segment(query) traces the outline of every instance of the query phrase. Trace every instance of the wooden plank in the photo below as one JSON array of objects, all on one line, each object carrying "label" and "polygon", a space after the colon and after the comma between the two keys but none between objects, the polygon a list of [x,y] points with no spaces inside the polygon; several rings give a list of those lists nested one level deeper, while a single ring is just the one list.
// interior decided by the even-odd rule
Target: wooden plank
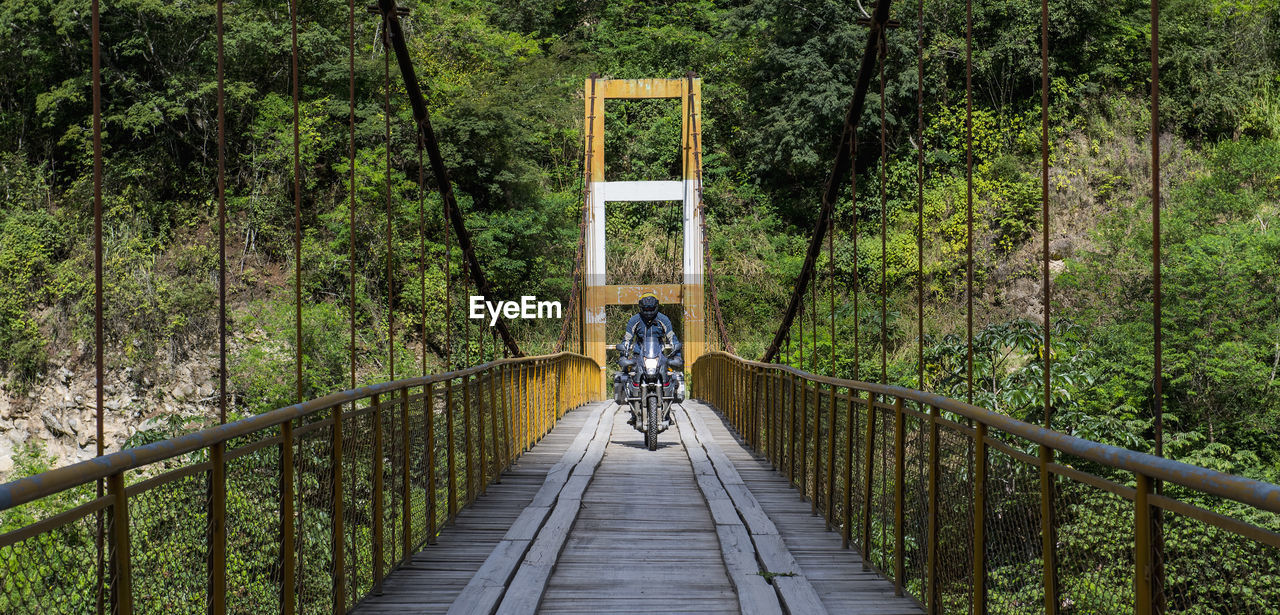
[{"label": "wooden plank", "polygon": [[530,505],[523,510],[517,519],[510,526],[504,537],[504,541],[521,540],[530,541],[535,538],[540,527],[550,512],[550,508]]},{"label": "wooden plank", "polygon": [[782,613],[782,608],[777,594],[761,574],[755,554],[754,546],[744,527],[740,525],[719,525],[717,531],[725,563],[737,591],[742,613],[769,615]]},{"label": "wooden plank", "polygon": [[[829,612],[876,613],[882,615],[919,615],[924,612],[913,599],[894,595],[894,585],[876,573],[862,570],[861,558],[856,550],[841,548],[840,532],[827,530],[822,519],[811,515],[811,507],[787,481],[767,460],[753,452],[713,408],[694,401],[684,404],[694,423],[707,428],[697,435],[713,437],[736,470],[750,493],[777,529],[777,539],[752,533],[756,546],[776,567],[796,566],[796,571],[817,594],[818,598]],[[818,608],[798,577],[775,576],[773,581],[789,610]],[[782,553],[784,549],[792,557],[788,560]]]},{"label": "wooden plank", "polygon": [[725,566],[714,521],[706,504],[702,501],[690,460],[681,442],[680,423],[659,435],[659,450],[647,451],[641,434],[625,424],[626,413],[619,413],[608,449],[582,499],[582,508],[557,562],[541,601],[541,613],[688,612],[697,613],[740,612],[735,586]]},{"label": "wooden plank", "polygon": [[745,484],[728,484],[724,486],[751,534],[756,535],[777,535],[778,531],[775,525]]},{"label": "wooden plank", "polygon": [[[558,520],[554,509],[540,504],[547,499],[559,499],[560,492],[568,483],[574,464],[585,458],[591,444],[599,433],[599,424],[604,421],[606,405],[600,404],[589,415],[578,435],[562,455],[560,460],[547,475],[542,486],[530,505],[525,508],[510,527],[503,541],[492,550],[476,575],[472,577],[451,605],[448,611],[451,615],[473,614],[478,615],[490,615],[505,597],[507,587],[514,577],[519,579],[518,567],[536,548],[547,527]],[[553,533],[558,527],[551,527]]]},{"label": "wooden plank", "polygon": [[[354,609],[354,613],[445,613],[474,576],[494,577],[489,570],[480,570],[493,550],[503,541],[504,535],[543,484],[548,469],[561,460],[563,454],[585,425],[588,416],[601,409],[601,405],[591,404],[567,413],[539,443],[520,457],[503,473],[501,485],[491,485],[486,494],[462,510],[454,522],[444,529],[437,543],[415,554],[384,581],[382,594],[368,596]],[[519,552],[523,546],[507,546]]]},{"label": "wooden plank", "polygon": [[[603,457],[603,451],[609,441],[614,419],[614,412],[601,413],[593,430],[590,442],[571,478],[565,483],[553,509],[520,563],[519,567],[497,606],[500,613],[534,613],[540,603],[552,570],[581,507],[581,498],[591,480],[598,463]],[[589,472],[580,472],[580,468],[586,468]]]}]

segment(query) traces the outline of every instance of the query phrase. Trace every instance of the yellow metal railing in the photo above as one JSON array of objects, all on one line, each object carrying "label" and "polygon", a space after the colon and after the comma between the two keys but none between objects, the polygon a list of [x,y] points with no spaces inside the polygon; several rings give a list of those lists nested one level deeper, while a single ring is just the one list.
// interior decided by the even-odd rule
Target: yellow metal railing
[{"label": "yellow metal railing", "polygon": [[[0,485],[0,516],[31,522],[0,537],[0,613],[342,613],[382,584],[385,575],[426,544],[514,460],[546,434],[566,411],[600,397],[598,364],[581,355],[564,354],[501,360],[459,371],[374,385],[336,394],[179,437],[120,452]],[[106,490],[95,494],[93,487],[104,478]]]},{"label": "yellow metal railing", "polygon": [[814,375],[787,366],[749,361],[724,353],[711,353],[693,364],[693,394],[713,404],[748,444],[766,456],[844,539],[861,552],[864,563],[892,579],[898,592],[912,597],[931,613],[1280,613],[1280,486],[1072,437],[936,395],[900,388]]}]

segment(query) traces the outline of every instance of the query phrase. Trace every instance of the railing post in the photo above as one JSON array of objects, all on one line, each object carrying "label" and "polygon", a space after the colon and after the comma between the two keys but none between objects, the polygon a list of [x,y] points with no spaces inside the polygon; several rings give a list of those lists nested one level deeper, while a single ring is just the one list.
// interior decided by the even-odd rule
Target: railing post
[{"label": "railing post", "polygon": [[[761,370],[761,380],[762,396],[760,424],[761,434],[761,444],[767,459],[774,462],[775,458],[773,419],[773,396],[774,387],[772,381],[772,370],[765,368]],[[775,470],[777,464],[773,463]]]},{"label": "railing post", "polygon": [[531,426],[529,405],[528,400],[528,390],[529,368],[527,364],[522,363],[519,368],[519,381],[517,387],[521,440],[519,448],[521,452],[525,452],[529,449],[532,430]]},{"label": "railing post", "polygon": [[[488,470],[485,423],[486,417],[485,389],[491,387],[491,374],[487,373],[482,377],[477,377],[476,384],[478,390],[476,394],[478,409],[477,425],[478,443],[478,465],[477,469],[479,486],[478,493],[482,494],[487,492]],[[486,380],[488,385],[486,388]]]},{"label": "railing post", "polygon": [[930,614],[941,613],[939,578],[939,475],[940,471],[939,452],[939,428],[938,423],[939,409],[930,405],[929,412],[929,437],[928,512],[927,563],[928,571],[926,605]]},{"label": "railing post", "polygon": [[903,590],[905,570],[904,559],[904,501],[905,491],[904,487],[905,471],[904,403],[902,397],[897,397],[894,405],[895,419],[895,510],[894,514],[895,524],[895,544],[894,548],[895,574],[895,591],[896,595],[902,595]]},{"label": "railing post", "polygon": [[782,432],[782,404],[781,399],[784,393],[781,383],[781,375],[775,368],[770,375],[771,401],[771,415],[770,419],[772,455],[775,469],[781,472],[783,467],[782,447],[783,443]]},{"label": "railing post", "polygon": [[985,545],[986,483],[988,459],[986,439],[988,429],[986,423],[976,422],[975,429],[975,457],[974,461],[975,473],[974,483],[973,534],[972,555],[973,553],[972,615],[986,615],[986,594]]},{"label": "railing post", "polygon": [[[809,381],[802,377],[801,382],[799,448],[800,446],[801,472],[801,498],[809,498],[809,483],[808,479],[809,461],[808,457],[809,453],[808,439],[809,435],[808,425]],[[812,514],[816,516],[817,512],[816,497],[812,501]]]},{"label": "railing post", "polygon": [[492,441],[492,455],[491,470],[495,484],[500,484],[502,471],[500,459],[501,455],[501,438],[498,425],[499,404],[497,398],[497,385],[496,380],[500,368],[491,368],[488,373],[489,391],[489,407],[490,429]]},{"label": "railing post", "polygon": [[749,367],[749,380],[750,400],[748,404],[748,430],[751,436],[746,442],[758,452],[762,449],[760,441],[760,434],[762,430],[759,420],[762,413],[761,409],[763,402],[763,387],[762,383],[763,371],[756,367]]},{"label": "railing post", "polygon": [[513,457],[513,428],[512,424],[513,416],[513,405],[511,401],[511,371],[508,365],[504,364],[501,368],[500,375],[502,387],[501,402],[503,417],[503,471],[509,467]]},{"label": "railing post", "polygon": [[541,440],[549,430],[550,414],[550,409],[547,397],[547,384],[548,378],[546,362],[540,362],[538,369],[538,375],[536,392],[540,413],[540,419],[538,439]]},{"label": "railing post", "polygon": [[115,615],[132,615],[132,592],[128,508],[123,471],[109,476],[107,481],[108,491],[112,497],[110,524],[111,539],[109,543],[112,569],[112,578],[111,595]]},{"label": "railing post", "polygon": [[526,435],[524,448],[526,452],[535,444],[537,435],[537,422],[536,401],[534,395],[534,387],[536,383],[536,365],[530,364],[525,365],[522,381],[522,404],[524,408],[524,415]]},{"label": "railing post", "polygon": [[867,415],[866,424],[864,462],[865,473],[862,524],[862,558],[864,571],[868,569],[872,555],[871,540],[871,504],[873,495],[875,418],[874,393],[867,391],[866,409]]},{"label": "railing post", "polygon": [[281,603],[283,615],[292,615],[295,611],[295,584],[296,572],[294,528],[294,464],[293,441],[293,421],[289,420],[281,424],[281,467],[280,488],[281,492],[280,507],[281,547],[280,555],[281,561]]},{"label": "railing post", "polygon": [[463,404],[464,440],[465,454],[464,458],[465,470],[465,496],[463,502],[465,506],[475,498],[474,473],[475,469],[474,455],[471,383],[470,375],[464,375],[462,380]]},{"label": "railing post", "polygon": [[1152,581],[1153,560],[1152,555],[1152,516],[1149,495],[1152,489],[1152,480],[1143,474],[1136,474],[1135,517],[1135,547],[1134,556],[1135,560],[1134,577],[1135,599],[1135,614],[1140,615],[1151,615],[1155,612],[1152,607],[1154,595]]},{"label": "railing post", "polygon": [[1044,606],[1046,615],[1056,615],[1058,603],[1058,590],[1056,580],[1056,545],[1057,537],[1054,525],[1053,502],[1054,493],[1053,476],[1048,467],[1053,462],[1054,456],[1053,450],[1046,446],[1040,445],[1040,501],[1041,545],[1043,566]]},{"label": "railing post", "polygon": [[383,437],[382,406],[380,396],[376,394],[372,397],[373,409],[373,429],[372,466],[373,489],[372,494],[373,533],[372,542],[372,572],[373,592],[380,592],[383,578],[384,548],[384,491],[383,476],[384,446]]},{"label": "railing post", "polygon": [[848,548],[852,540],[852,495],[854,487],[852,483],[853,478],[852,473],[853,453],[855,433],[855,426],[854,405],[858,399],[854,389],[849,388],[848,409],[846,424],[845,452],[843,474],[845,491],[843,516],[842,539],[842,548]]},{"label": "railing post", "polygon": [[788,443],[788,470],[790,483],[796,485],[796,418],[798,405],[796,377],[793,372],[788,372],[788,376],[790,385],[790,403]]},{"label": "railing post", "polygon": [[401,531],[402,536],[401,545],[401,562],[409,557],[412,544],[411,537],[411,501],[410,476],[411,471],[410,454],[410,435],[408,389],[401,389],[401,411],[400,415],[401,429],[400,455],[402,464],[401,499],[402,508]]},{"label": "railing post", "polygon": [[211,472],[211,493],[212,509],[209,564],[208,574],[209,578],[209,615],[224,615],[226,611],[226,525],[225,520],[226,498],[225,455],[225,442],[219,442],[212,447],[211,456],[212,467]]},{"label": "railing post", "polygon": [[835,473],[836,421],[838,388],[834,383],[831,387],[829,407],[826,476],[826,528],[830,530],[835,520],[834,505]]},{"label": "railing post", "polygon": [[537,444],[541,439],[543,432],[543,423],[544,419],[541,401],[541,366],[539,362],[535,361],[531,367],[531,375],[528,392],[533,412],[531,447]]},{"label": "railing post", "polygon": [[335,614],[345,613],[346,601],[346,581],[344,512],[345,508],[343,493],[343,433],[342,429],[343,417],[343,407],[340,403],[332,409],[333,423],[331,430],[331,487],[332,519],[331,547],[333,551],[332,590],[333,600],[332,609]]},{"label": "railing post", "polygon": [[447,469],[447,489],[448,522],[452,522],[458,511],[456,494],[457,490],[455,436],[455,428],[453,382],[452,377],[445,382],[446,443]]},{"label": "railing post", "polygon": [[427,473],[427,483],[425,508],[426,514],[428,544],[436,544],[437,517],[436,506],[436,458],[434,425],[435,421],[434,382],[430,382],[425,385],[424,408],[426,433],[425,454]]}]

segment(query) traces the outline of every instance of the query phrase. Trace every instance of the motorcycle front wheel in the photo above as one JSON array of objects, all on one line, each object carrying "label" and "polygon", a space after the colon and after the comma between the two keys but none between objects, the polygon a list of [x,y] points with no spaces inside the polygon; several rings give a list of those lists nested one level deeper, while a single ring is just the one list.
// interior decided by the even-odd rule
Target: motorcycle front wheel
[{"label": "motorcycle front wheel", "polygon": [[646,397],[646,421],[645,440],[648,450],[653,451],[657,449],[658,442],[659,408],[659,402],[656,396],[651,395]]}]

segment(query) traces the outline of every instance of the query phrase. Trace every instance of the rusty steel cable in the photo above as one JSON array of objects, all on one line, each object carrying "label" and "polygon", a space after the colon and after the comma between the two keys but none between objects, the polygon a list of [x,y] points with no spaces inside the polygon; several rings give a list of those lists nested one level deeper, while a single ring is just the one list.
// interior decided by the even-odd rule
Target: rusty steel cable
[{"label": "rusty steel cable", "polygon": [[[91,50],[93,168],[94,264],[94,358],[95,380],[95,417],[96,421],[95,440],[96,455],[100,457],[105,453],[104,438],[104,369],[103,282],[102,195],[103,171],[101,133],[101,37],[99,0],[91,0]],[[96,608],[98,615],[105,613],[105,528],[104,511],[95,513],[96,523],[95,543],[96,551]],[[103,478],[96,481],[96,497],[100,499],[104,496],[105,486]]]},{"label": "rusty steel cable", "polygon": [[966,50],[965,61],[966,83],[965,87],[966,97],[966,117],[965,121],[966,133],[966,265],[966,348],[966,402],[973,402],[973,281],[973,185],[972,162],[972,0],[966,0]]},{"label": "rusty steel cable", "polygon": [[797,343],[798,355],[797,368],[804,369],[805,362],[804,323],[805,304],[801,303],[799,309],[799,316],[797,324],[798,328],[798,334]]},{"label": "rusty steel cable", "polygon": [[[419,272],[421,292],[421,322],[420,326],[421,348],[421,372],[424,377],[427,373],[427,343],[426,326],[427,318],[426,309],[427,303],[425,262],[426,258],[426,229],[424,177],[424,155],[420,136],[417,143],[418,161],[418,175],[419,229],[420,248],[419,255]],[[423,407],[429,407],[425,402]]]},{"label": "rusty steel cable", "polygon": [[[217,191],[219,258],[218,304],[219,334],[219,423],[225,424],[227,412],[227,376],[226,357],[227,349],[226,316],[226,215],[225,190],[226,134],[225,111],[225,72],[223,0],[218,0],[216,6],[217,91],[216,98],[218,134],[217,145],[218,150]],[[209,517],[209,582],[210,610],[220,612],[225,610],[225,567],[216,565],[217,562],[225,562],[226,550],[225,513],[226,490],[224,452],[226,443],[220,443],[211,450],[212,466],[210,485],[210,496],[214,508]]]},{"label": "rusty steel cable", "polygon": [[860,284],[860,269],[858,243],[860,234],[857,202],[857,163],[858,133],[856,127],[848,136],[852,153],[850,171],[851,206],[852,216],[850,233],[853,241],[852,245],[853,259],[853,310],[854,314],[853,325],[853,348],[854,352],[853,369],[853,380],[860,380],[860,315],[859,306]]},{"label": "rusty steel cable", "polygon": [[882,0],[876,5],[871,22],[871,27],[855,86],[853,97],[847,110],[832,169],[826,181],[821,200],[822,206],[806,251],[806,256],[782,320],[769,345],[763,354],[761,362],[768,363],[777,353],[785,333],[790,327],[799,305],[803,302],[805,290],[815,271],[817,255],[820,250],[828,219],[833,213],[833,209],[842,185],[843,175],[855,154],[848,146],[850,133],[855,130],[862,111],[871,77],[875,69],[876,43],[880,32],[888,22],[891,0]]},{"label": "rusty steel cable", "polygon": [[836,315],[836,287],[834,243],[835,239],[835,216],[833,215],[829,220],[827,243],[828,253],[829,305],[829,324],[830,346],[829,360],[830,364],[829,373],[833,376],[838,376],[836,365],[837,348],[835,319]]},{"label": "rusty steel cable", "polygon": [[[301,247],[302,235],[301,206],[302,196],[300,150],[298,11],[299,0],[290,0],[291,55],[291,79],[293,122],[293,139],[294,247],[295,351],[294,357],[296,400],[299,404],[305,400],[302,375],[302,350]],[[281,569],[282,609],[285,614],[291,615],[295,610],[295,579],[296,571],[294,529],[294,479],[293,436],[292,421],[282,424],[281,445],[281,499],[282,505],[280,513],[281,541],[280,550],[283,562]]]},{"label": "rusty steel cable", "polygon": [[886,263],[887,253],[887,198],[886,175],[887,157],[886,136],[886,115],[884,65],[887,60],[887,36],[881,31],[880,45],[879,80],[880,132],[880,210],[881,226],[880,230],[881,248],[880,263],[881,269],[880,292],[881,318],[880,347],[881,353],[881,384],[887,384],[887,267]]},{"label": "rusty steel cable", "polygon": [[1161,267],[1161,200],[1160,181],[1159,66],[1159,8],[1157,0],[1150,0],[1151,14],[1151,137],[1152,245],[1153,296],[1153,394],[1152,401],[1156,456],[1163,456],[1162,375],[1162,302]]},{"label": "rusty steel cable", "polygon": [[[1152,216],[1153,321],[1153,393],[1152,400],[1154,424],[1155,456],[1163,457],[1163,438],[1162,307],[1161,256],[1160,128],[1159,107],[1160,92],[1159,85],[1159,0],[1151,0],[1150,6],[1151,16],[1151,130]],[[1163,612],[1166,604],[1164,546],[1164,514],[1161,508],[1152,506],[1150,537],[1153,563],[1150,576],[1152,611]],[[1154,494],[1163,494],[1163,481],[1156,479],[1153,486]]]},{"label": "rusty steel cable", "polygon": [[227,410],[226,371],[226,243],[225,239],[226,215],[225,192],[225,153],[226,149],[224,56],[223,0],[218,0],[216,6],[217,87],[216,96],[216,107],[218,132],[217,145],[217,185],[216,189],[219,245],[218,312],[219,350],[219,423],[225,423]]},{"label": "rusty steel cable", "polygon": [[299,0],[290,0],[291,41],[291,75],[293,122],[293,160],[294,223],[295,307],[295,371],[296,397],[298,402],[303,402],[302,364],[301,246],[301,182],[299,108],[298,24],[297,17]]},{"label": "rusty steel cable", "polygon": [[[464,307],[463,316],[463,365],[467,367],[471,367],[470,354],[471,347],[470,342],[470,335],[472,327],[471,319],[470,319]],[[465,283],[463,297],[468,297],[471,288],[469,278],[469,263],[464,259],[462,263],[463,279]]]},{"label": "rusty steel cable", "polygon": [[[348,133],[348,210],[349,320],[349,350],[350,386],[353,390],[356,385],[356,283],[355,260],[356,198],[355,155],[355,9],[354,0],[349,0],[348,41],[348,92],[349,96]],[[335,612],[346,607],[346,535],[344,526],[346,510],[341,489],[333,488],[332,493],[332,525],[331,538],[333,549],[332,587]],[[343,469],[344,435],[343,431],[344,415],[342,403],[333,407],[331,458],[334,486],[342,484]],[[354,399],[351,403],[352,413],[357,410]]]},{"label": "rusty steel cable", "polygon": [[817,278],[815,277],[814,283],[810,285],[811,293],[811,302],[813,306],[810,312],[811,322],[812,353],[810,363],[812,371],[816,372],[818,367],[818,349],[817,320],[819,308],[817,301]]},{"label": "rusty steel cable", "polygon": [[918,9],[917,44],[918,48],[917,67],[917,204],[917,307],[917,388],[924,391],[924,361],[923,357],[924,339],[923,263],[924,189],[924,101],[923,88],[924,72],[923,68],[924,50],[924,0],[919,0]]},{"label": "rusty steel cable", "polygon": [[382,33],[383,40],[384,72],[384,131],[385,170],[384,174],[385,186],[386,218],[385,231],[387,247],[386,264],[387,319],[389,366],[389,380],[395,381],[394,303],[393,276],[392,211],[391,162],[390,85],[390,53],[388,39],[387,17],[384,13]]},{"label": "rusty steel cable", "polygon": [[[924,96],[923,92],[924,70],[924,0],[919,0],[917,8],[917,219],[917,379],[916,389],[925,391],[923,350],[924,346],[923,253],[924,201],[923,195],[924,179]],[[923,602],[933,611],[937,612],[938,557],[936,499],[936,481],[937,463],[930,463],[928,478],[921,476],[921,481],[928,488],[925,536],[919,541],[925,544],[923,590]],[[938,425],[929,419],[929,443],[926,455],[933,460],[937,460],[936,431]],[[929,412],[931,418],[938,412],[930,407]],[[923,465],[925,455],[921,455],[920,460]],[[922,436],[925,429],[922,422]],[[925,410],[918,406],[918,410]]]},{"label": "rusty steel cable", "polygon": [[[1050,224],[1049,199],[1049,135],[1048,10],[1048,0],[1041,0],[1041,162],[1042,242],[1043,342],[1044,428],[1052,429],[1051,363],[1053,354],[1051,340],[1051,296],[1049,228]],[[1054,523],[1054,505],[1052,495],[1053,479],[1046,468],[1054,461],[1054,450],[1042,444],[1039,448],[1040,469],[1039,478],[1041,491],[1039,517],[1041,531],[1042,571],[1043,575],[1045,613],[1055,615],[1059,605],[1057,582],[1057,533]]]},{"label": "rusty steel cable", "polygon": [[583,209],[579,224],[579,232],[572,272],[572,288],[569,301],[569,317],[564,319],[561,332],[555,347],[555,352],[561,351],[575,324],[580,327],[581,319],[578,311],[581,307],[578,302],[579,282],[585,248],[585,240],[591,205],[591,162],[593,154],[593,132],[594,126],[597,73],[592,73],[590,77],[591,88],[588,114],[585,123],[586,144],[584,148],[585,153],[584,172]]},{"label": "rusty steel cable", "polygon": [[452,338],[453,334],[452,327],[452,242],[449,222],[451,217],[450,202],[442,199],[443,212],[442,219],[445,247],[443,263],[443,269],[445,281],[445,372],[452,371],[453,359]]},{"label": "rusty steel cable", "polygon": [[[713,272],[707,231],[705,209],[703,198],[703,186],[699,114],[694,111],[700,108],[693,93],[692,82],[697,75],[691,71],[686,76],[689,94],[689,106],[688,110],[693,151],[695,177],[695,191],[697,202],[694,213],[701,230],[703,250],[705,286],[710,295],[718,333],[723,349],[734,354],[734,348],[729,338],[723,319]],[[704,305],[704,324],[706,310]]]}]

